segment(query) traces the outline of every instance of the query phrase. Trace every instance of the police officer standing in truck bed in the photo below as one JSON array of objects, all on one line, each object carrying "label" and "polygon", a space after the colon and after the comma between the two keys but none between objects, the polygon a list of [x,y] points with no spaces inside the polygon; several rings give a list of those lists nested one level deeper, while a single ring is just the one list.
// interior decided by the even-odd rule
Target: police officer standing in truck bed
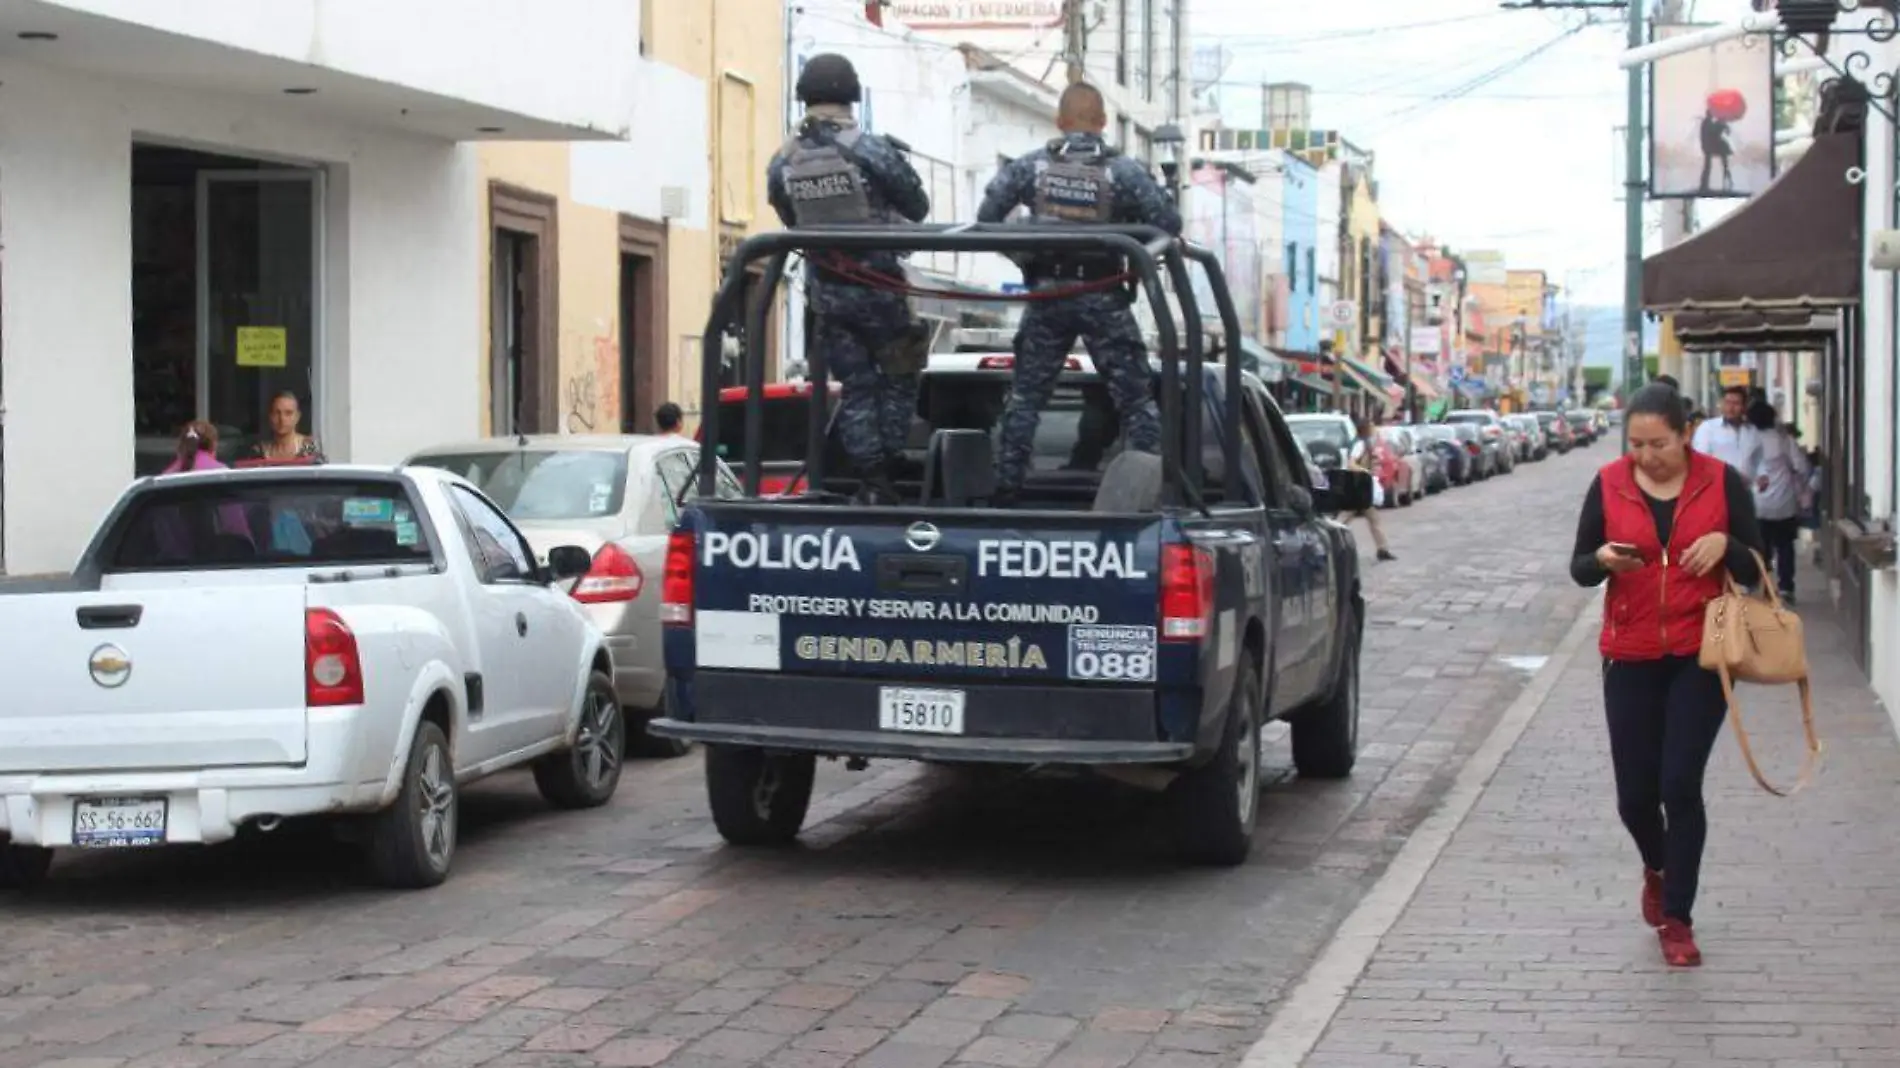
[{"label": "police officer standing in truck bed", "polygon": [[[1118,286],[1028,303],[1017,334],[1014,382],[1003,418],[998,461],[997,504],[1013,503],[1027,474],[1037,425],[1076,338],[1081,336],[1112,396],[1127,447],[1146,452],[1159,451],[1160,422],[1150,388],[1148,356],[1127,289]],[[1060,98],[1057,124],[1063,136],[1005,165],[988,186],[977,219],[985,223],[1002,222],[1017,206],[1026,206],[1036,224],[1139,223],[1180,235],[1181,215],[1143,165],[1105,144],[1106,106],[1100,91],[1084,83],[1070,84]],[[1113,278],[1127,270],[1120,256],[1065,253],[1040,255],[1024,264],[1025,281],[1034,293]]]},{"label": "police officer standing in truck bed", "polygon": [[[860,499],[872,503],[899,503],[892,481],[893,464],[904,447],[915,411],[923,353],[905,295],[869,287],[825,265],[872,272],[901,283],[905,273],[896,253],[855,254],[823,253],[810,257],[807,298],[816,318],[814,343],[822,350],[830,376],[840,382],[842,394],[837,416],[842,442],[862,483]],[[767,166],[769,199],[786,227],[811,227],[924,220],[930,211],[929,198],[900,141],[860,130],[853,111],[863,94],[853,65],[841,55],[824,54],[809,58],[796,83],[797,97],[807,106],[802,122]]]}]

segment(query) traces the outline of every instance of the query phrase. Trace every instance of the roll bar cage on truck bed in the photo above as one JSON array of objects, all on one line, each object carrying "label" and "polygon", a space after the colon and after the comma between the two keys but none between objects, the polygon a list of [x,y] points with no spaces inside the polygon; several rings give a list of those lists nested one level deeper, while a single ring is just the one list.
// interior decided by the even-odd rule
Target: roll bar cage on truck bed
[{"label": "roll bar cage on truck bed", "polygon": [[[786,842],[803,826],[817,757],[917,759],[942,762],[1085,769],[1169,793],[1177,818],[1177,845],[1193,861],[1235,865],[1247,856],[1259,808],[1261,726],[1268,717],[1292,722],[1295,766],[1309,778],[1348,775],[1357,747],[1357,655],[1363,609],[1352,533],[1324,518],[1335,491],[1304,483],[1305,463],[1271,396],[1232,356],[1210,369],[1189,264],[1201,264],[1230,345],[1243,333],[1215,256],[1148,226],[843,226],[756,235],[736,250],[705,330],[702,397],[718,397],[722,333],[744,313],[742,495],[721,494],[715,448],[700,450],[697,493],[670,536],[662,593],[668,713],[648,726],[654,735],[705,742],[708,801],[720,834],[737,845]],[[1000,382],[989,379],[972,406],[920,396],[929,414],[922,494],[899,505],[851,507],[824,475],[833,442],[829,405],[811,403],[806,422],[804,492],[761,499],[766,312],[790,256],[893,251],[1113,255],[1153,308],[1158,342],[1159,456],[1123,449],[1091,484],[1088,464],[1044,471],[1049,498],[1082,508],[993,507],[986,485]],[[824,398],[830,382],[823,351],[809,353],[809,395]],[[743,308],[746,265],[768,260],[759,299]],[[720,441],[720,404],[703,408],[702,441]],[[1340,473],[1359,503],[1370,495],[1369,476]],[[868,283],[908,290],[901,281],[860,275]]]},{"label": "roll bar cage on truck bed", "polygon": [[[772,300],[791,254],[891,252],[1044,253],[1108,253],[1123,258],[1155,314],[1159,342],[1162,485],[1162,505],[1201,507],[1205,480],[1203,442],[1205,361],[1201,320],[1187,263],[1199,263],[1207,277],[1230,353],[1244,334],[1218,259],[1212,251],[1180,241],[1156,227],[1141,225],[1066,225],[1058,227],[977,223],[894,226],[859,225],[777,231],[750,236],[733,252],[702,337],[701,397],[718,398],[721,389],[722,337],[742,311],[746,317],[742,359],[746,389],[742,481],[748,497],[759,495],[762,465],[765,328]],[[823,487],[828,417],[825,404],[811,405],[807,436],[805,486]],[[1242,371],[1238,358],[1225,359],[1225,427],[1240,426]],[[717,450],[701,450],[698,477],[700,498],[712,500],[717,494]],[[830,374],[821,348],[811,346],[807,377],[814,396],[826,396]],[[761,259],[769,260],[751,308],[743,308],[747,267]],[[719,441],[720,404],[702,403],[702,440]],[[1229,431],[1221,443],[1225,471],[1239,471],[1239,435]],[[1163,270],[1172,283],[1185,331],[1176,328],[1162,280]]]}]

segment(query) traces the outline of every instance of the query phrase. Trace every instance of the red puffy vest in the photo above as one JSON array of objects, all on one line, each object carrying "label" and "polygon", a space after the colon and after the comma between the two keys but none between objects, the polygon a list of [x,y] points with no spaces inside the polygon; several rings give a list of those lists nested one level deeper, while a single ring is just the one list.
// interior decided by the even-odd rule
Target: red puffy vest
[{"label": "red puffy vest", "polygon": [[1624,457],[1608,463],[1600,471],[1606,541],[1635,544],[1640,550],[1645,566],[1635,571],[1609,577],[1604,620],[1599,645],[1603,657],[1620,660],[1653,660],[1668,656],[1695,656],[1699,652],[1706,605],[1723,591],[1723,569],[1719,566],[1700,578],[1680,567],[1680,556],[1698,539],[1710,533],[1727,533],[1729,519],[1725,488],[1726,464],[1690,450],[1688,474],[1677,502],[1669,543],[1663,546],[1648,502],[1636,481],[1634,460]]}]

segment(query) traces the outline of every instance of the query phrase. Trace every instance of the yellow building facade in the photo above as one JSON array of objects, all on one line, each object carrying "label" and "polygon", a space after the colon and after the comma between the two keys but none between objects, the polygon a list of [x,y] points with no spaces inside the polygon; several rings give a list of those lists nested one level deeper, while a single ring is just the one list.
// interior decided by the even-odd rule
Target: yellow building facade
[{"label": "yellow building facade", "polygon": [[[659,73],[643,81],[633,103],[650,128],[686,123],[696,128],[680,140],[705,147],[703,160],[667,159],[665,167],[704,168],[702,181],[667,185],[658,160],[607,172],[611,178],[655,185],[651,211],[615,211],[575,197],[579,182],[594,190],[602,180],[595,146],[497,141],[479,148],[479,167],[488,202],[483,225],[488,252],[482,299],[484,425],[489,433],[614,433],[651,430],[653,411],[666,400],[680,404],[690,427],[701,407],[701,338],[727,253],[749,234],[778,226],[765,195],[764,167],[783,138],[784,8],[775,0],[646,1],[642,6],[640,51]],[[677,103],[703,90],[704,136],[699,117]],[[677,143],[634,145],[638,152],[679,153]]]},{"label": "yellow building facade", "polygon": [[1342,275],[1351,280],[1350,297],[1360,308],[1357,358],[1374,368],[1383,371],[1382,343],[1384,334],[1384,294],[1378,286],[1378,266],[1381,255],[1381,216],[1369,170],[1355,168],[1356,177],[1348,207],[1346,223],[1352,249],[1350,261],[1343,265]]}]

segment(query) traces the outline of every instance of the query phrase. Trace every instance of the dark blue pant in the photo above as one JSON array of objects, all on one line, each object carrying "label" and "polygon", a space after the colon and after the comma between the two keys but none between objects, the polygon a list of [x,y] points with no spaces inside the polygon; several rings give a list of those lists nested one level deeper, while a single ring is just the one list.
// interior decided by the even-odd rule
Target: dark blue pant
[{"label": "dark blue pant", "polygon": [[1717,674],[1701,668],[1694,657],[1670,657],[1651,661],[1606,660],[1603,673],[1604,695],[1620,817],[1636,844],[1646,868],[1664,872],[1664,915],[1690,923],[1707,831],[1703,791],[1704,771],[1726,715],[1726,703]]},{"label": "dark blue pant", "polygon": [[919,385],[918,375],[889,375],[879,368],[875,352],[906,333],[912,320],[905,297],[863,287],[826,283],[808,288],[816,322],[814,344],[822,350],[830,377],[842,387],[836,418],[842,445],[860,473],[879,467],[886,457],[903,451],[916,410]]},{"label": "dark blue pant", "polygon": [[1769,561],[1776,571],[1778,590],[1784,594],[1792,594],[1795,590],[1797,559],[1796,545],[1800,526],[1799,518],[1792,517],[1785,519],[1763,519],[1758,522],[1769,552]]}]

